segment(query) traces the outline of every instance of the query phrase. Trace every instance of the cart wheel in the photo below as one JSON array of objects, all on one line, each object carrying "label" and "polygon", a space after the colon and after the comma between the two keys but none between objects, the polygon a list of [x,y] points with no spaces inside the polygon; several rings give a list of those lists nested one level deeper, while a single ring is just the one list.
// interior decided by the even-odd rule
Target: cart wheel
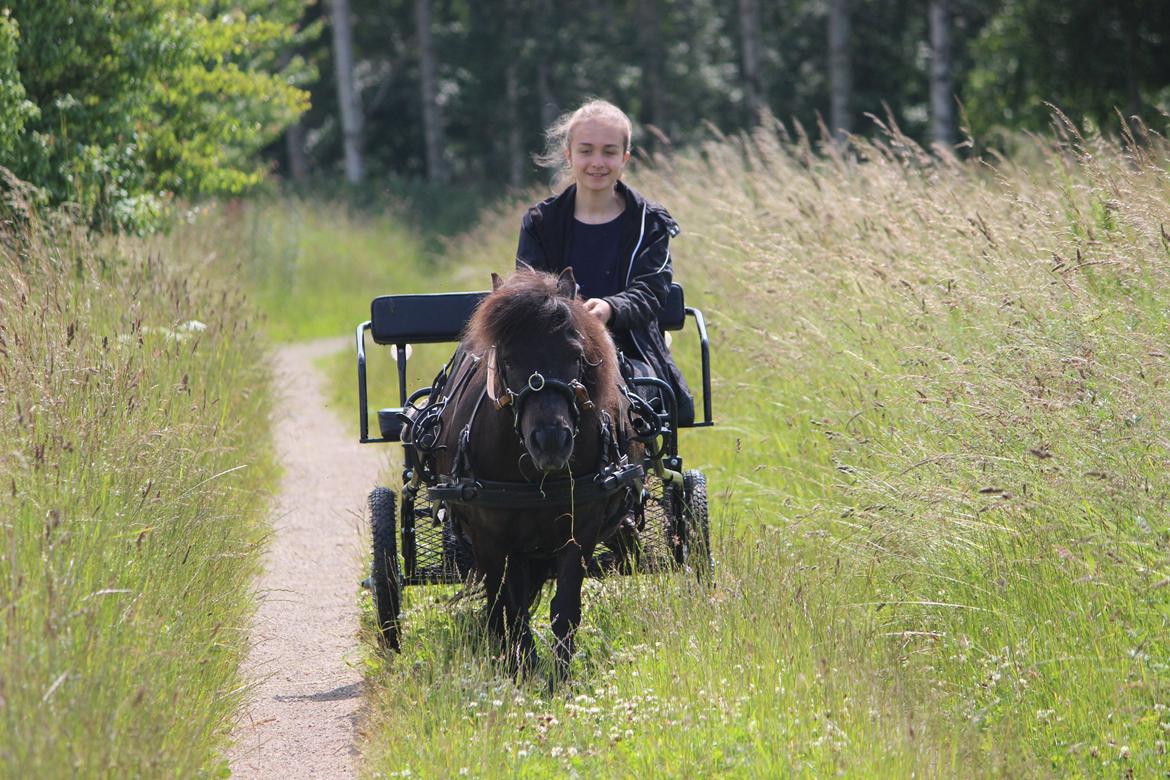
[{"label": "cart wheel", "polygon": [[684,474],[684,486],[680,486],[676,483],[664,483],[663,488],[663,506],[666,539],[674,567],[684,566],[688,560],[688,551],[687,494]]},{"label": "cart wheel", "polygon": [[684,505],[685,541],[687,548],[685,562],[694,568],[700,581],[708,582],[713,578],[714,562],[711,552],[707,489],[707,482],[705,474],[697,470],[688,470],[684,475],[684,491],[686,500]]},{"label": "cart wheel", "polygon": [[372,571],[373,590],[380,636],[385,646],[396,651],[400,649],[400,615],[402,581],[396,547],[395,498],[393,491],[385,487],[376,487],[369,495],[373,550]]}]

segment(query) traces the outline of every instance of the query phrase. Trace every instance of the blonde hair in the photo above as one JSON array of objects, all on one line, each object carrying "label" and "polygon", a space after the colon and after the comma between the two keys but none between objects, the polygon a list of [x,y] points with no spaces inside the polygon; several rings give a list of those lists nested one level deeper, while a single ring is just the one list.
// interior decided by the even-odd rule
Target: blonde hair
[{"label": "blonde hair", "polygon": [[620,127],[624,136],[624,152],[629,153],[632,149],[632,122],[622,109],[609,102],[598,98],[591,98],[575,110],[563,113],[545,132],[545,151],[533,158],[542,167],[558,171],[553,183],[556,188],[567,179],[572,169],[566,154],[570,145],[574,128],[583,121],[598,118],[612,120]]}]

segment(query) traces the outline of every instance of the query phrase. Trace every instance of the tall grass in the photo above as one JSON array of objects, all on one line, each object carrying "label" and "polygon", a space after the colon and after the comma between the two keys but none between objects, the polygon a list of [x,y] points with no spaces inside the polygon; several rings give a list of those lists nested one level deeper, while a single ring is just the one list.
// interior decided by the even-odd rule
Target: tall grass
[{"label": "tall grass", "polygon": [[427,237],[412,226],[401,205],[389,201],[381,211],[358,211],[338,201],[316,201],[292,196],[210,206],[191,213],[190,224],[156,240],[160,249],[177,244],[193,255],[215,259],[263,317],[264,330],[270,339],[280,342],[349,335],[374,295],[410,287],[423,287],[435,273],[428,264]]},{"label": "tall grass", "polygon": [[[514,684],[493,665],[472,605],[441,591],[410,591],[404,654],[385,660],[370,654],[374,706],[366,742],[368,774],[397,776],[705,776],[1150,776],[1164,771],[1170,728],[1170,483],[1166,393],[1170,335],[1170,145],[1153,134],[1140,144],[1088,137],[1061,123],[1053,139],[1032,141],[1028,163],[939,160],[892,130],[882,142],[859,142],[847,156],[765,127],[748,139],[721,140],[638,176],[637,186],[668,204],[685,231],[673,247],[677,275],[708,316],[715,343],[715,407],[720,428],[686,433],[682,454],[710,476],[719,565],[719,585],[709,593],[680,576],[590,583],[581,651],[571,688],[549,697],[539,682]],[[509,214],[452,244],[453,266],[489,248],[500,255],[475,267],[509,268],[517,215]],[[676,351],[689,376],[698,376],[694,353],[680,337]]]},{"label": "tall grass", "polygon": [[242,692],[236,670],[247,641],[244,633],[252,606],[250,588],[266,526],[259,522],[274,472],[267,437],[268,392],[264,345],[238,286],[213,259],[175,243],[163,254],[136,242],[91,237],[62,221],[47,225],[17,211],[0,228],[0,475],[0,777],[188,777],[226,773],[222,752]]}]

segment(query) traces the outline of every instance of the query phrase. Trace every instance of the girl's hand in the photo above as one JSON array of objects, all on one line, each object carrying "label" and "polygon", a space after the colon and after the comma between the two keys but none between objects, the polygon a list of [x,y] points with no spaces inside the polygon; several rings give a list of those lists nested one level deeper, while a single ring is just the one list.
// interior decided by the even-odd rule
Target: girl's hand
[{"label": "girl's hand", "polygon": [[585,301],[585,307],[588,312],[596,317],[604,324],[608,324],[612,316],[612,307],[605,300],[593,298]]}]

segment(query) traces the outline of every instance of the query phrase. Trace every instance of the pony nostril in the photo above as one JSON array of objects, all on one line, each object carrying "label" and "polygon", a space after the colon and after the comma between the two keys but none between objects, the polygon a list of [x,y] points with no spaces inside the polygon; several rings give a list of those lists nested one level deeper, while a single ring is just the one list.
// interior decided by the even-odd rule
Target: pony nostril
[{"label": "pony nostril", "polygon": [[572,431],[568,427],[561,425],[559,426],[547,426],[533,430],[530,436],[530,446],[535,451],[551,453],[556,452],[563,452],[572,448]]}]

